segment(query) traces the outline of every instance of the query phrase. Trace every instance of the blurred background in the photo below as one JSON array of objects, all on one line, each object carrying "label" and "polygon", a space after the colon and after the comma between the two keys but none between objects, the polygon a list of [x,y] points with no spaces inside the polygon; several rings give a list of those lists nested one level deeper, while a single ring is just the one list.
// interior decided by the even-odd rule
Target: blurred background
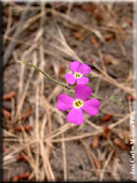
[{"label": "blurred background", "polygon": [[[4,31],[3,35],[4,53],[4,74],[3,78],[4,82],[3,109],[4,118],[3,121],[3,159],[4,181],[106,181],[113,181],[130,180],[130,129],[129,122],[130,114],[133,110],[132,104],[134,100],[133,75],[133,35],[134,21],[133,23],[134,4],[130,2],[101,3],[85,2],[77,3],[73,2],[37,3],[10,2],[8,3],[3,3],[3,15]],[[67,112],[61,112],[56,109],[56,99],[59,94],[64,93],[71,95],[68,90],[47,79],[40,73],[28,66],[18,63],[17,60],[31,62],[39,67],[51,76],[57,80],[65,83],[64,75],[69,72],[69,63],[74,60],[78,60],[86,63],[91,67],[91,71],[88,76],[90,81],[88,85],[92,88],[94,95],[101,101],[101,106],[98,115],[91,117],[84,113],[84,123],[80,126],[69,124],[66,120],[66,116]]]}]

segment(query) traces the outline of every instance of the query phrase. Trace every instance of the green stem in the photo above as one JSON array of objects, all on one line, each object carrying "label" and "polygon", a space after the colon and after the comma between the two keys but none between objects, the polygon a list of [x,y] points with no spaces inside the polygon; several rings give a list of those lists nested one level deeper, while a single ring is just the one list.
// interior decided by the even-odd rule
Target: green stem
[{"label": "green stem", "polygon": [[[66,88],[72,90],[70,91],[74,92],[74,87],[73,89],[69,86],[54,79],[50,76],[35,65],[29,62],[26,62],[18,60],[17,61],[26,65],[28,65],[34,68],[41,73],[47,78],[54,82],[55,83]],[[96,97],[98,96],[95,96],[92,92],[92,96],[99,99],[100,100],[106,100],[106,98]],[[112,100],[107,98],[107,100],[111,100],[112,102]]]},{"label": "green stem", "polygon": [[26,65],[28,65],[34,68],[44,75],[44,76],[57,84],[62,86],[66,88],[71,90],[72,88],[65,84],[58,81],[54,79],[46,73],[44,72],[39,68],[35,65],[29,62],[26,62],[17,60],[18,62],[23,63]]}]

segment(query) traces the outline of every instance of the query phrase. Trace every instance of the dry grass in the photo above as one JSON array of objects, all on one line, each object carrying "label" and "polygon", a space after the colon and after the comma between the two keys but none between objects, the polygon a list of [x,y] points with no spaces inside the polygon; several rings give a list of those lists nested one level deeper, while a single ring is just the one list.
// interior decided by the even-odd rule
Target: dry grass
[{"label": "dry grass", "polygon": [[[107,145],[105,145],[106,149],[111,148],[109,152],[105,151],[103,153],[99,145],[97,151],[91,149],[86,140],[87,138],[97,136],[95,135],[102,136],[104,133],[104,126],[97,122],[93,122],[86,114],[84,124],[77,127],[73,124],[66,123],[66,114],[57,110],[56,105],[56,97],[63,92],[68,93],[67,89],[49,83],[49,88],[53,87],[47,95],[45,95],[45,85],[46,87],[44,76],[40,73],[36,72],[33,68],[29,68],[23,64],[17,63],[17,60],[30,61],[34,64],[40,67],[40,69],[45,70],[48,63],[50,63],[49,57],[46,57],[45,54],[59,61],[66,66],[68,66],[69,62],[67,62],[63,55],[64,54],[69,58],[83,62],[83,61],[80,57],[68,43],[63,32],[57,22],[53,25],[56,26],[56,35],[52,34],[52,38],[55,42],[48,42],[47,45],[57,51],[54,52],[45,47],[44,39],[45,29],[48,13],[51,13],[55,20],[56,16],[66,28],[77,29],[78,27],[97,39],[103,44],[105,44],[105,39],[100,27],[97,25],[89,26],[72,17],[70,12],[72,11],[73,3],[68,3],[66,14],[52,8],[45,8],[45,4],[41,3],[38,7],[33,6],[29,7],[29,11],[37,11],[34,15],[26,20],[21,28],[22,33],[30,29],[33,24],[39,23],[35,32],[32,32],[33,36],[33,42],[31,39],[27,41],[13,38],[10,30],[18,22],[13,21],[13,3],[9,3],[5,10],[8,11],[7,25],[4,34],[4,42],[5,46],[8,42],[13,42],[20,45],[20,49],[13,49],[12,61],[13,59],[19,75],[17,95],[16,96],[16,101],[12,98],[11,120],[4,119],[6,125],[3,138],[4,144],[7,148],[4,153],[4,162],[3,167],[5,172],[11,167],[13,163],[17,161],[17,157],[21,154],[24,156],[31,169],[28,180],[45,181],[57,181],[57,177],[56,173],[53,169],[51,162],[51,154],[54,154],[56,149],[57,149],[56,144],[61,144],[63,173],[63,180],[65,181],[69,180],[67,149],[67,143],[71,142],[75,143],[75,141],[80,143],[86,153],[90,166],[90,171],[94,175],[89,179],[102,181],[108,179],[107,174],[111,165],[115,152],[116,148],[111,138],[105,139]],[[96,79],[97,83],[95,91],[95,95],[101,98],[99,90],[102,81],[116,88],[117,93],[123,92],[124,96],[128,94],[134,96],[134,90],[132,86],[132,78],[128,81],[128,85],[124,82],[120,82],[112,77],[107,72],[107,66],[103,59],[100,60],[101,66],[100,68],[97,62],[93,60],[93,66],[97,69],[92,71],[89,77]],[[113,4],[108,3],[107,5],[97,4],[104,16],[105,22],[103,27],[110,30],[116,34],[116,38],[119,44],[123,56],[127,55],[126,54],[125,48],[121,40],[122,36],[126,37],[130,33],[123,31],[122,27],[115,19],[115,13],[113,9]],[[114,124],[112,120],[108,125],[108,129],[115,135],[120,134],[124,136],[124,132],[127,134],[127,138],[131,135],[127,124],[127,130],[123,129],[122,123],[128,123],[133,108],[131,103],[128,104],[129,111],[125,114],[114,114],[117,120]],[[33,107],[33,112],[27,117],[27,124],[33,128],[29,131],[25,131],[23,126],[26,122],[22,120],[22,117],[26,103]],[[74,150],[72,145],[70,149],[80,161],[83,168],[83,178],[86,168],[82,158],[78,152]],[[54,75],[57,79],[61,80],[58,62],[55,61],[53,65]],[[107,113],[107,108],[105,112],[105,106],[111,101],[106,99],[101,101],[100,111],[103,113]],[[98,169],[93,159],[98,159],[98,153],[100,153],[100,157],[102,157],[101,169]],[[22,5],[15,5],[18,10],[18,14],[22,14],[23,10]],[[82,132],[85,125],[92,129],[92,132]],[[15,126],[20,126],[21,130],[19,133],[15,131]],[[110,176],[110,179],[115,179],[114,175],[118,174],[116,169],[114,174]],[[101,54],[100,49],[97,50]],[[100,117],[96,120],[99,121]],[[110,22],[113,25],[109,25]],[[54,127],[55,123],[57,127]]]}]

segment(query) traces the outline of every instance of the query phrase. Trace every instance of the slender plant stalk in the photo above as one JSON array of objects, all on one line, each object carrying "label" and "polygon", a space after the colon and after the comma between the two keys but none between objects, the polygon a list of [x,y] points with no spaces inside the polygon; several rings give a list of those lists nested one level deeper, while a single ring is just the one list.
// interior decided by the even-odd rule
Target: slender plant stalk
[{"label": "slender plant stalk", "polygon": [[28,62],[17,60],[17,61],[26,65],[28,65],[34,68],[45,76],[45,77],[59,85],[60,85],[68,89],[72,90],[72,88],[65,84],[54,79],[46,73],[39,68],[35,65],[29,62]]},{"label": "slender plant stalk", "polygon": [[[34,68],[41,73],[47,78],[57,84],[61,86],[71,90],[71,92],[74,92],[74,88],[72,88],[69,86],[65,84],[54,79],[50,76],[35,65],[29,62],[28,62],[17,60],[19,62],[32,67]],[[92,96],[99,99],[100,100],[110,100],[113,101],[111,99],[98,97],[92,93]]]}]

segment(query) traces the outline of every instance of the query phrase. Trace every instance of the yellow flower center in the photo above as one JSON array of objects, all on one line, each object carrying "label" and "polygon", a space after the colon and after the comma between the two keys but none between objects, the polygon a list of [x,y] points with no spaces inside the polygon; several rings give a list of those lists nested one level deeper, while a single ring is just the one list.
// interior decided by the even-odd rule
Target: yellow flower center
[{"label": "yellow flower center", "polygon": [[79,78],[83,75],[80,73],[76,72],[75,74],[75,78]]},{"label": "yellow flower center", "polygon": [[73,105],[75,108],[79,108],[83,106],[84,102],[82,100],[78,99],[74,101]]}]

